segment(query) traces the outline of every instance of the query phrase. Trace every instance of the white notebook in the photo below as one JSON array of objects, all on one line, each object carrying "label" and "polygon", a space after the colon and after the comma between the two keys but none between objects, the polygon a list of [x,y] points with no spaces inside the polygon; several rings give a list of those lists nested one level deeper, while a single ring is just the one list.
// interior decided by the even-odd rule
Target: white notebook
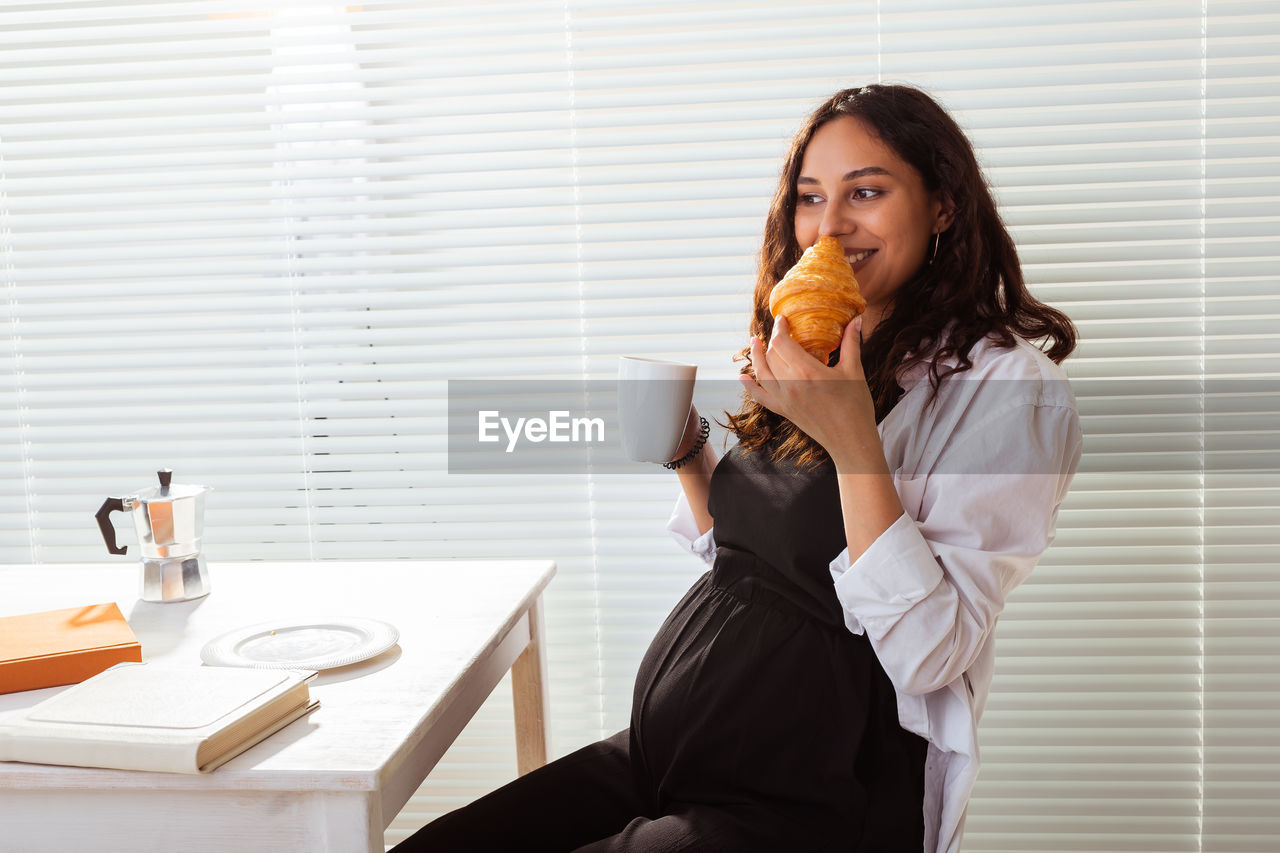
[{"label": "white notebook", "polygon": [[0,716],[0,760],[108,768],[193,773],[208,772],[317,707],[318,703],[310,698],[308,684],[315,672],[202,666],[163,667],[128,662],[113,667],[34,706]]}]

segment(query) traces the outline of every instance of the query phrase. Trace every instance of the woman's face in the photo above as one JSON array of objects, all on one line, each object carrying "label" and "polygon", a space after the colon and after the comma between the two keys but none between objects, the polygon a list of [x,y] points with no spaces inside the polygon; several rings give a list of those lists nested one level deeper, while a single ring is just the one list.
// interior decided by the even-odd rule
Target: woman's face
[{"label": "woman's face", "polygon": [[859,118],[840,117],[817,129],[805,151],[796,188],[795,238],[803,250],[823,236],[832,235],[841,241],[868,305],[870,319],[878,319],[898,288],[927,261],[935,235],[951,223],[939,197],[926,191],[919,173],[887,147]]}]

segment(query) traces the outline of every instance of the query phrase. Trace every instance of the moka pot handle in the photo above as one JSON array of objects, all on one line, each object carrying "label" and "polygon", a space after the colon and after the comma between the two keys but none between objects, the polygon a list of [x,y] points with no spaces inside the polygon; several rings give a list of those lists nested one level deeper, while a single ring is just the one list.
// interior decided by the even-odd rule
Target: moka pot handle
[{"label": "moka pot handle", "polygon": [[116,542],[116,531],[109,518],[110,513],[114,511],[124,511],[124,504],[122,499],[109,497],[104,502],[95,515],[101,533],[108,550],[112,554],[127,554],[127,546],[118,546]]}]

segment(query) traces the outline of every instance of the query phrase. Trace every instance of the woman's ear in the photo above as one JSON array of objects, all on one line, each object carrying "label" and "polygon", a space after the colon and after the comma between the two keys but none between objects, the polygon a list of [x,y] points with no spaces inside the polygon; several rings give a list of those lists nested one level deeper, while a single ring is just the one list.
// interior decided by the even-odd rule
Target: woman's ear
[{"label": "woman's ear", "polygon": [[941,234],[949,229],[954,221],[955,213],[955,206],[951,199],[945,195],[939,198],[935,224],[935,233]]}]

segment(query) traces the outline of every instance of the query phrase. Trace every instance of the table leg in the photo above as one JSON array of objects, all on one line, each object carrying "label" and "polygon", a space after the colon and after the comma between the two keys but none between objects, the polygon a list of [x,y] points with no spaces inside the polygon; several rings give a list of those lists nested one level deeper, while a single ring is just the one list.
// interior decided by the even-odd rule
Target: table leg
[{"label": "table leg", "polygon": [[546,688],[547,670],[542,599],[540,595],[531,606],[528,615],[530,638],[529,644],[516,660],[512,667],[518,774],[523,775],[545,764],[549,750],[547,723],[549,716],[549,703]]},{"label": "table leg", "polygon": [[367,792],[353,792],[345,794],[336,794],[329,792],[318,792],[309,798],[315,813],[310,824],[312,831],[322,831],[323,841],[318,841],[312,849],[318,851],[323,850],[338,853],[342,851],[380,853],[385,850],[383,818],[379,798]]}]

